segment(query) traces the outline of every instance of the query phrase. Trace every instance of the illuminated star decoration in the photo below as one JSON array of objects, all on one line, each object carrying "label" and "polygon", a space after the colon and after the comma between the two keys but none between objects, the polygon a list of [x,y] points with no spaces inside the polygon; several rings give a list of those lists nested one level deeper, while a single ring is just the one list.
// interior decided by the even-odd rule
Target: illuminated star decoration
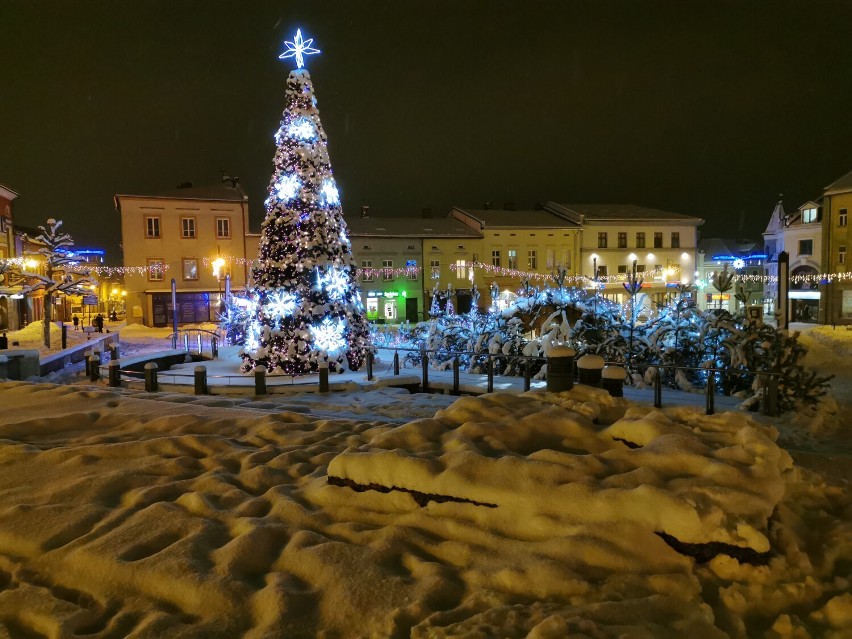
[{"label": "illuminated star decoration", "polygon": [[297,177],[291,175],[287,176],[284,176],[276,186],[276,188],[279,198],[285,201],[292,199],[298,191],[301,185]]},{"label": "illuminated star decoration", "polygon": [[737,270],[741,269],[745,267],[745,261],[740,258],[736,258],[738,259],[734,259],[732,264],[733,268]]},{"label": "illuminated star decoration", "polygon": [[325,274],[318,267],[317,280],[317,288],[326,292],[332,300],[340,300],[344,298],[349,288],[349,282],[345,273],[337,268],[330,267]]},{"label": "illuminated star decoration", "polygon": [[326,204],[333,206],[340,203],[339,192],[336,186],[332,180],[327,180],[323,183],[322,192]]},{"label": "illuminated star decoration", "polygon": [[314,38],[304,40],[299,28],[293,41],[285,41],[284,43],[287,47],[286,51],[279,56],[279,59],[284,59],[292,57],[296,59],[297,68],[304,68],[304,62],[303,56],[313,54],[320,53],[320,50],[311,47]]},{"label": "illuminated star decoration", "polygon": [[331,319],[327,317],[322,321],[320,325],[311,327],[311,331],[313,335],[315,344],[319,349],[329,354],[333,354],[345,347],[346,343],[344,336],[344,324],[339,318],[336,322],[332,323]]}]

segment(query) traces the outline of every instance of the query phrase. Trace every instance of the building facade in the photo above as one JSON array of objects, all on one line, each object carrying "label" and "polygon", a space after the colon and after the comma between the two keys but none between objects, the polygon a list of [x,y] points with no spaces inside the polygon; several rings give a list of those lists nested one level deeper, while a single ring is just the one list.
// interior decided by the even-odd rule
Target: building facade
[{"label": "building facade", "polygon": [[[767,297],[764,285],[764,278],[767,256],[763,251],[763,246],[753,241],[724,238],[702,238],[699,243],[695,284],[698,292],[697,301],[699,307],[703,309],[723,309],[732,313],[744,311],[743,306],[751,308],[759,307],[758,315],[762,317],[773,312],[775,302]],[[744,281],[735,281],[728,291],[720,291],[713,286],[713,277],[727,267],[729,273],[742,277]],[[741,286],[746,299],[745,304],[736,297]]]},{"label": "building facade", "polygon": [[825,188],[822,199],[822,245],[821,252],[824,271],[830,274],[835,274],[836,278],[824,285],[822,290],[824,294],[823,306],[820,316],[822,322],[833,324],[852,324],[852,281],[849,277],[850,270],[847,252],[852,243],[848,217],[852,207],[852,171],[846,174]]},{"label": "building facade", "polygon": [[[17,257],[15,236],[14,229],[13,204],[19,195],[10,188],[0,184],[0,262]],[[22,325],[22,295],[19,287],[13,287],[7,274],[0,274],[0,330],[18,330]]]},{"label": "building facade", "polygon": [[205,187],[193,187],[189,185],[157,195],[117,194],[114,199],[116,211],[121,215],[123,256],[128,323],[142,323],[148,326],[166,326],[172,323],[171,280],[176,280],[178,323],[187,324],[214,321],[223,295],[226,275],[230,275],[232,288],[239,289],[245,286],[248,267],[246,259],[246,238],[248,231],[248,198],[239,184],[234,181]]}]

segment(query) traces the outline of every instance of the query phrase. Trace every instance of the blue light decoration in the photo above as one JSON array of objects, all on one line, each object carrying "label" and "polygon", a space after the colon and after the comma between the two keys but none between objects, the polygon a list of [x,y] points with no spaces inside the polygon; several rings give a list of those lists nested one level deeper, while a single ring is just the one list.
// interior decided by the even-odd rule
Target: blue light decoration
[{"label": "blue light decoration", "polygon": [[268,307],[271,314],[281,319],[292,315],[296,308],[297,304],[297,297],[291,293],[281,290],[274,293],[269,296]]},{"label": "blue light decoration", "polygon": [[290,137],[305,141],[309,141],[315,139],[315,127],[309,118],[301,117],[294,120],[290,125],[287,132]]},{"label": "blue light decoration", "polygon": [[349,289],[349,282],[346,273],[332,266],[324,274],[321,267],[317,267],[317,288],[325,291],[332,300],[338,301],[344,298]]},{"label": "blue light decoration", "polygon": [[300,29],[298,29],[293,41],[284,41],[287,48],[285,52],[279,55],[279,59],[286,59],[291,57],[295,57],[297,68],[304,68],[304,60],[303,56],[307,55],[320,53],[321,51],[312,47],[313,37],[304,41]]},{"label": "blue light decoration", "polygon": [[276,186],[276,190],[279,198],[283,201],[287,201],[293,198],[298,192],[301,186],[299,179],[293,175],[289,175],[283,177]]},{"label": "blue light decoration", "polygon": [[339,192],[333,180],[328,179],[324,183],[321,190],[326,206],[335,206],[340,203]]},{"label": "blue light decoration", "polygon": [[246,350],[250,352],[256,352],[260,344],[259,340],[260,338],[260,324],[256,319],[252,319],[248,326],[245,336],[245,341],[244,345]]},{"label": "blue light decoration", "polygon": [[313,336],[316,347],[330,355],[334,354],[346,347],[346,341],[344,335],[345,326],[339,318],[334,322],[327,317],[318,325],[311,326],[311,332]]}]

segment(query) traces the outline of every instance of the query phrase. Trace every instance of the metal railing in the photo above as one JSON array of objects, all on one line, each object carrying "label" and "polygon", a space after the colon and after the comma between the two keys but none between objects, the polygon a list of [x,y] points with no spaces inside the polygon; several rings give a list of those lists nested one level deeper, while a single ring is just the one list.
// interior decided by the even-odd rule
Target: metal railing
[{"label": "metal railing", "polygon": [[180,329],[169,335],[173,349],[177,350],[180,344],[187,353],[194,352],[202,354],[205,345],[209,346],[208,350],[214,358],[218,356],[219,341],[222,339],[217,333],[209,330],[191,328],[193,329]]}]

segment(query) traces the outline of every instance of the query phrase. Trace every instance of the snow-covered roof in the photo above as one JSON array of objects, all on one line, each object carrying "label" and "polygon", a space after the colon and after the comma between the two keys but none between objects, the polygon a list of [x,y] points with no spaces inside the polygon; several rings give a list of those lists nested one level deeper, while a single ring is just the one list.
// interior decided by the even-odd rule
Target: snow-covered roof
[{"label": "snow-covered roof", "polygon": [[852,171],[839,178],[825,188],[825,194],[829,195],[835,193],[844,192],[852,190]]},{"label": "snow-covered roof", "polygon": [[155,194],[115,194],[116,204],[120,198],[168,199],[200,200],[213,201],[229,201],[242,202],[249,198],[239,183],[233,185],[229,182],[195,187],[189,186],[169,190]]},{"label": "snow-covered roof", "polygon": [[583,223],[607,222],[631,222],[640,221],[644,222],[663,221],[669,222],[673,221],[698,226],[704,223],[703,219],[693,216],[629,204],[564,204],[549,202],[545,204],[545,208],[570,215],[581,217]]},{"label": "snow-covered roof", "polygon": [[10,188],[0,184],[0,196],[1,196],[9,200],[13,200],[19,196],[19,194]]},{"label": "snow-covered roof", "polygon": [[576,227],[577,225],[547,210],[506,210],[484,209],[463,209],[455,206],[451,214],[461,214],[478,222],[482,228],[496,229],[525,228],[561,228]]},{"label": "snow-covered roof", "polygon": [[708,260],[717,255],[721,255],[739,257],[745,257],[757,251],[761,248],[755,241],[749,240],[737,240],[730,238],[703,238],[698,243],[698,247],[699,251],[703,251]]},{"label": "snow-covered roof", "polygon": [[476,229],[452,217],[436,218],[406,217],[393,218],[387,217],[357,217],[346,220],[350,235],[354,237],[411,237],[434,238],[447,237],[480,238],[483,236]]},{"label": "snow-covered roof", "polygon": [[770,220],[763,234],[764,236],[776,234],[783,229],[784,221],[786,217],[786,213],[784,209],[783,201],[779,200],[776,204],[771,215]]}]

